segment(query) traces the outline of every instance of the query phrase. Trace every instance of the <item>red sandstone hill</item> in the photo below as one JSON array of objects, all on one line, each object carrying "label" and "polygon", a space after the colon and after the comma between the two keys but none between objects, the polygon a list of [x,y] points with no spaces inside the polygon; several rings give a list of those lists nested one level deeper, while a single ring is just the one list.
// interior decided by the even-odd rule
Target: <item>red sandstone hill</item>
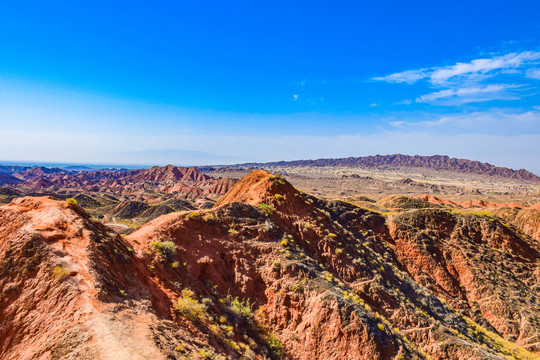
[{"label": "red sandstone hill", "polygon": [[496,217],[428,208],[404,209],[385,216],[344,202],[327,202],[299,192],[282,178],[257,170],[236,183],[212,210],[173,213],[159,217],[123,239],[89,217],[81,208],[45,198],[19,198],[0,210],[0,359],[363,359],[540,359],[539,243]]},{"label": "red sandstone hill", "polygon": [[234,167],[254,167],[277,166],[286,166],[290,167],[299,166],[311,166],[322,167],[331,166],[354,167],[379,168],[389,169],[402,168],[422,168],[434,170],[443,170],[458,173],[481,175],[491,176],[530,181],[540,182],[540,177],[524,169],[515,170],[504,167],[499,167],[486,163],[464,159],[452,158],[440,155],[429,156],[393,154],[394,155],[379,155],[360,157],[354,157],[330,159],[284,161],[264,163],[251,163],[235,165]]},{"label": "red sandstone hill", "polygon": [[52,189],[56,188],[99,191],[109,190],[118,193],[131,193],[135,191],[151,191],[165,193],[178,193],[196,196],[207,194],[218,195],[224,193],[234,184],[234,180],[223,178],[217,179],[206,175],[194,168],[178,167],[171,165],[161,167],[155,166],[151,168],[126,171],[106,171],[102,170],[94,171],[69,171],[58,169],[50,169],[41,167],[28,169],[20,173],[14,173],[14,177],[24,181],[18,181],[18,186],[33,189]]},{"label": "red sandstone hill", "polygon": [[514,203],[497,203],[479,200],[471,201],[452,201],[436,197],[432,195],[425,194],[415,198],[420,200],[434,204],[444,205],[458,209],[468,209],[469,211],[482,210],[486,213],[495,215],[504,220],[512,224],[536,240],[540,241],[540,203],[530,206]]},{"label": "red sandstone hill", "polygon": [[415,198],[417,199],[425,201],[436,204],[440,204],[447,205],[454,207],[467,208],[511,208],[515,209],[536,208],[538,204],[531,207],[526,206],[521,204],[513,203],[497,203],[488,201],[480,200],[458,201],[452,201],[445,199],[439,198],[435,196],[427,194],[423,194]]},{"label": "red sandstone hill", "polygon": [[[175,330],[161,318],[167,307],[167,298],[150,279],[149,273],[130,252],[128,244],[106,227],[93,221],[79,207],[69,207],[64,203],[45,198],[20,198],[0,209],[0,289],[1,293],[0,312],[0,358],[5,360],[40,359],[153,359],[165,358],[152,336],[158,338],[172,334]],[[154,331],[158,326],[162,329],[159,334]]]},{"label": "red sandstone hill", "polygon": [[23,181],[13,176],[8,174],[4,174],[0,173],[0,185],[12,185],[21,183]]},{"label": "red sandstone hill", "polygon": [[57,174],[65,174],[67,171],[57,168],[37,167],[33,167],[28,169],[21,172],[16,172],[15,175],[18,178],[22,180],[27,180],[34,181],[46,177]]},{"label": "red sandstone hill", "polygon": [[212,177],[205,175],[196,169],[195,168],[179,167],[168,165],[163,167],[155,166],[149,169],[142,170],[140,171],[130,172],[133,181],[150,181],[162,183],[174,183],[182,180],[185,181],[193,181],[197,182],[206,181],[213,179]]}]

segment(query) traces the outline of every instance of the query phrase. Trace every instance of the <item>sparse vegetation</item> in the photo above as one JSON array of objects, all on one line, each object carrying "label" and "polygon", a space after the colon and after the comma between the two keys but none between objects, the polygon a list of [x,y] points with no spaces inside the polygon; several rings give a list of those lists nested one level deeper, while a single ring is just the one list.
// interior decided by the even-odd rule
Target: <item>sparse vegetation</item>
[{"label": "sparse vegetation", "polygon": [[258,205],[259,210],[265,215],[268,216],[272,215],[275,211],[275,209],[270,205],[266,203],[262,202]]},{"label": "sparse vegetation", "polygon": [[70,272],[65,266],[61,265],[57,265],[51,270],[52,274],[56,279],[63,280],[67,278],[70,274]]},{"label": "sparse vegetation", "polygon": [[210,213],[208,213],[204,215],[203,218],[204,221],[210,221],[215,219],[215,218],[214,214]]},{"label": "sparse vegetation", "polygon": [[72,198],[67,198],[66,201],[68,205],[76,205],[78,204],[76,199]]},{"label": "sparse vegetation", "polygon": [[279,185],[284,184],[284,180],[282,178],[280,174],[274,174],[274,175],[269,177],[269,181],[272,182],[275,186]]},{"label": "sparse vegetation", "polygon": [[176,252],[176,248],[175,244],[171,241],[155,241],[151,243],[151,247],[156,251],[162,256],[164,257],[168,257],[174,255]]},{"label": "sparse vegetation", "polygon": [[200,213],[196,211],[192,211],[194,212],[188,212],[190,213],[186,214],[186,218],[189,219],[196,219],[200,217]]},{"label": "sparse vegetation", "polygon": [[178,299],[174,307],[174,310],[179,313],[186,318],[193,321],[201,321],[207,318],[207,306],[196,299],[194,292],[187,288],[181,291],[181,295]]},{"label": "sparse vegetation", "polygon": [[227,297],[227,302],[229,302],[232,310],[243,317],[250,318],[253,316],[253,312],[252,307],[254,306],[250,303],[249,299],[241,300],[237,297],[233,297],[229,295]]},{"label": "sparse vegetation", "polygon": [[467,214],[476,216],[481,217],[494,218],[496,217],[494,213],[490,211],[483,210],[473,211],[459,211],[455,210],[451,213],[462,215],[467,215]]},{"label": "sparse vegetation", "polygon": [[[264,186],[259,183],[251,190],[255,199],[266,199],[257,209],[226,196],[224,204],[209,213],[205,210],[169,215],[162,221],[155,221],[144,230],[122,239],[111,230],[98,226],[96,233],[103,241],[96,246],[97,265],[113,270],[106,291],[118,305],[119,318],[137,304],[141,286],[156,300],[136,309],[142,313],[147,309],[161,313],[163,304],[174,314],[162,328],[157,322],[155,328],[164,333],[158,339],[173,357],[187,359],[221,359],[223,353],[233,358],[286,358],[285,348],[293,350],[315,343],[322,345],[314,357],[348,356],[360,358],[348,341],[388,341],[392,346],[391,358],[429,358],[418,347],[443,358],[459,345],[464,358],[479,356],[515,359],[538,359],[526,352],[537,341],[532,338],[539,328],[537,282],[534,276],[540,261],[535,240],[522,233],[514,236],[517,230],[486,211],[462,210],[453,215],[451,209],[400,209],[398,214],[387,217],[343,201],[318,199],[309,195],[285,195],[290,204],[284,200],[285,186],[275,188],[263,178]],[[67,278],[70,272],[53,256],[42,270],[50,280]],[[58,250],[65,240],[30,238],[28,245],[51,245]],[[56,280],[48,284],[64,290],[73,288],[82,276],[74,272],[75,278],[63,284]],[[292,324],[307,323],[323,313],[325,319],[307,331]],[[347,325],[347,340],[343,341],[335,331],[341,325]],[[82,212],[68,210],[62,202],[59,208],[70,216],[78,216]],[[5,292],[7,298],[20,289],[7,284]],[[465,318],[467,313],[493,333]],[[67,258],[62,258],[61,263],[81,269]],[[486,323],[482,317],[487,313],[496,321]],[[197,334],[184,342],[181,334]],[[71,244],[65,244],[64,251],[71,254]],[[95,229],[82,226],[84,234]],[[435,347],[426,347],[426,340]]]},{"label": "sparse vegetation", "polygon": [[272,351],[278,355],[281,355],[283,352],[283,345],[279,339],[278,339],[274,333],[269,333],[267,336],[267,341],[268,345]]}]

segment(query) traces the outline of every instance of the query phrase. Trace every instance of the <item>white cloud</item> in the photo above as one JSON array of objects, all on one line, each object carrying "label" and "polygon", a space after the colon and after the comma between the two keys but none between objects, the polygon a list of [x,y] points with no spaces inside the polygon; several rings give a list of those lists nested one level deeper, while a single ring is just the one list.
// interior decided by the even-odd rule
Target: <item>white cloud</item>
[{"label": "white cloud", "polygon": [[408,99],[407,99],[400,101],[394,104],[395,105],[408,105],[412,104],[412,100]]},{"label": "white cloud", "polygon": [[515,70],[538,63],[540,59],[540,52],[530,51],[516,53],[511,53],[504,55],[491,58],[476,59],[466,63],[457,63],[451,66],[435,67],[427,69],[411,70],[392,74],[382,77],[375,77],[374,80],[384,81],[392,83],[405,83],[412,84],[422,79],[426,79],[434,85],[445,86],[448,82],[457,81],[461,82],[466,81],[473,82],[480,81],[490,76],[493,76],[495,71],[508,71]]},{"label": "white cloud", "polygon": [[430,81],[434,84],[442,84],[456,78],[464,78],[471,81],[483,80],[486,76],[491,76],[489,73],[499,70],[509,70],[516,69],[540,59],[540,52],[526,51],[528,52],[512,53],[488,59],[477,59],[473,60],[469,63],[458,63],[453,66],[434,68],[430,75]]},{"label": "white cloud", "polygon": [[390,125],[396,128],[406,128],[407,126],[407,122],[405,121],[393,121],[389,122]]},{"label": "white cloud", "polygon": [[527,77],[530,78],[540,80],[540,68],[535,68],[533,69],[529,69],[526,74]]},{"label": "white cloud", "polygon": [[[466,63],[459,62],[453,65],[404,71],[372,79],[392,83],[403,83],[412,84],[424,79],[433,89],[442,89],[416,97],[416,103],[425,103],[449,106],[458,105],[475,102],[482,102],[494,100],[519,100],[526,89],[519,93],[513,89],[523,86],[525,78],[540,79],[540,68],[536,67],[540,64],[540,52],[532,51],[526,51],[517,53],[511,53],[490,58],[475,59]],[[498,83],[486,84],[485,80],[489,78],[495,78],[499,79],[505,76],[506,78]],[[508,80],[507,76],[513,76],[512,81],[522,85],[500,83]],[[396,105],[407,104],[407,100],[396,103]]]},{"label": "white cloud", "polygon": [[420,70],[411,70],[393,74],[382,77],[374,77],[373,80],[383,81],[393,83],[406,83],[411,84],[421,79],[428,77],[428,69],[422,69]]},{"label": "white cloud", "polygon": [[519,85],[501,84],[492,84],[490,85],[482,86],[447,89],[434,92],[420,96],[416,100],[417,103],[433,103],[437,101],[447,101],[447,104],[461,104],[473,102],[480,102],[501,99],[511,99],[515,97],[507,90],[519,87]]}]

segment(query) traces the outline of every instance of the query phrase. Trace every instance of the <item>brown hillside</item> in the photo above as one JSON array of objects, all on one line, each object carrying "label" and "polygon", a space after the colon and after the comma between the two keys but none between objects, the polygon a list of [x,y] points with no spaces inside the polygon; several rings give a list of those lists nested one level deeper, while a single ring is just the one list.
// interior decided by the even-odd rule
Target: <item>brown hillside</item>
[{"label": "brown hillside", "polygon": [[4,174],[0,173],[0,185],[10,185],[17,184],[23,182],[23,181],[13,176],[8,174]]},{"label": "brown hillside", "polygon": [[[7,360],[44,359],[166,359],[153,338],[172,334],[170,327],[159,317],[166,316],[166,297],[151,282],[143,267],[139,266],[126,243],[104,226],[91,220],[80,208],[46,198],[20,198],[0,209],[0,287],[1,291],[0,318],[0,358]],[[161,326],[163,333],[155,333],[156,326]]]}]

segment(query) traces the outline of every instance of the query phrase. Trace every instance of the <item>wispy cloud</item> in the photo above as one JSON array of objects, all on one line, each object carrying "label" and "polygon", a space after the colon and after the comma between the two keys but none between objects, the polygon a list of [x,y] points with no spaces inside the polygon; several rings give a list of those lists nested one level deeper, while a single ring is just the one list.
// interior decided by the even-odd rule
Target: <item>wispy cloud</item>
[{"label": "wispy cloud", "polygon": [[[373,78],[373,80],[382,81],[389,83],[401,83],[412,84],[422,81],[435,91],[418,96],[415,100],[416,103],[425,103],[437,105],[458,105],[475,102],[483,102],[495,100],[513,100],[520,99],[523,93],[516,90],[524,87],[527,79],[540,79],[540,52],[534,51],[524,51],[495,56],[491,58],[483,58],[475,59],[469,62],[458,62],[453,65],[409,70],[392,74],[386,76]],[[410,100],[397,102],[396,105],[407,104]],[[507,84],[509,77],[518,84]]]},{"label": "wispy cloud", "polygon": [[432,103],[444,101],[448,104],[451,102],[453,104],[462,104],[472,102],[479,102],[495,100],[506,100],[513,99],[515,96],[508,90],[520,87],[520,85],[504,84],[493,84],[482,86],[446,89],[426,94],[421,96],[416,99],[416,103]]},{"label": "wispy cloud", "polygon": [[382,81],[393,83],[405,83],[412,84],[419,80],[429,77],[429,73],[428,69],[422,69],[420,70],[410,70],[402,72],[392,74],[382,77],[374,77],[373,80]]},{"label": "wispy cloud", "polygon": [[540,80],[540,68],[535,68],[533,69],[529,69],[526,74],[527,77],[530,78]]},{"label": "wispy cloud", "polygon": [[434,85],[445,85],[449,82],[453,81],[457,81],[461,82],[466,81],[480,81],[486,78],[495,75],[496,71],[515,70],[533,65],[538,64],[540,60],[540,52],[530,51],[517,53],[511,53],[504,55],[491,58],[476,59],[466,63],[459,62],[450,66],[428,68],[416,70],[409,70],[392,74],[382,77],[375,77],[373,80],[383,81],[393,83],[406,83],[411,84],[423,79],[425,79]]},{"label": "wispy cloud", "polygon": [[408,105],[412,104],[412,100],[408,99],[407,99],[394,103],[394,105]]}]

